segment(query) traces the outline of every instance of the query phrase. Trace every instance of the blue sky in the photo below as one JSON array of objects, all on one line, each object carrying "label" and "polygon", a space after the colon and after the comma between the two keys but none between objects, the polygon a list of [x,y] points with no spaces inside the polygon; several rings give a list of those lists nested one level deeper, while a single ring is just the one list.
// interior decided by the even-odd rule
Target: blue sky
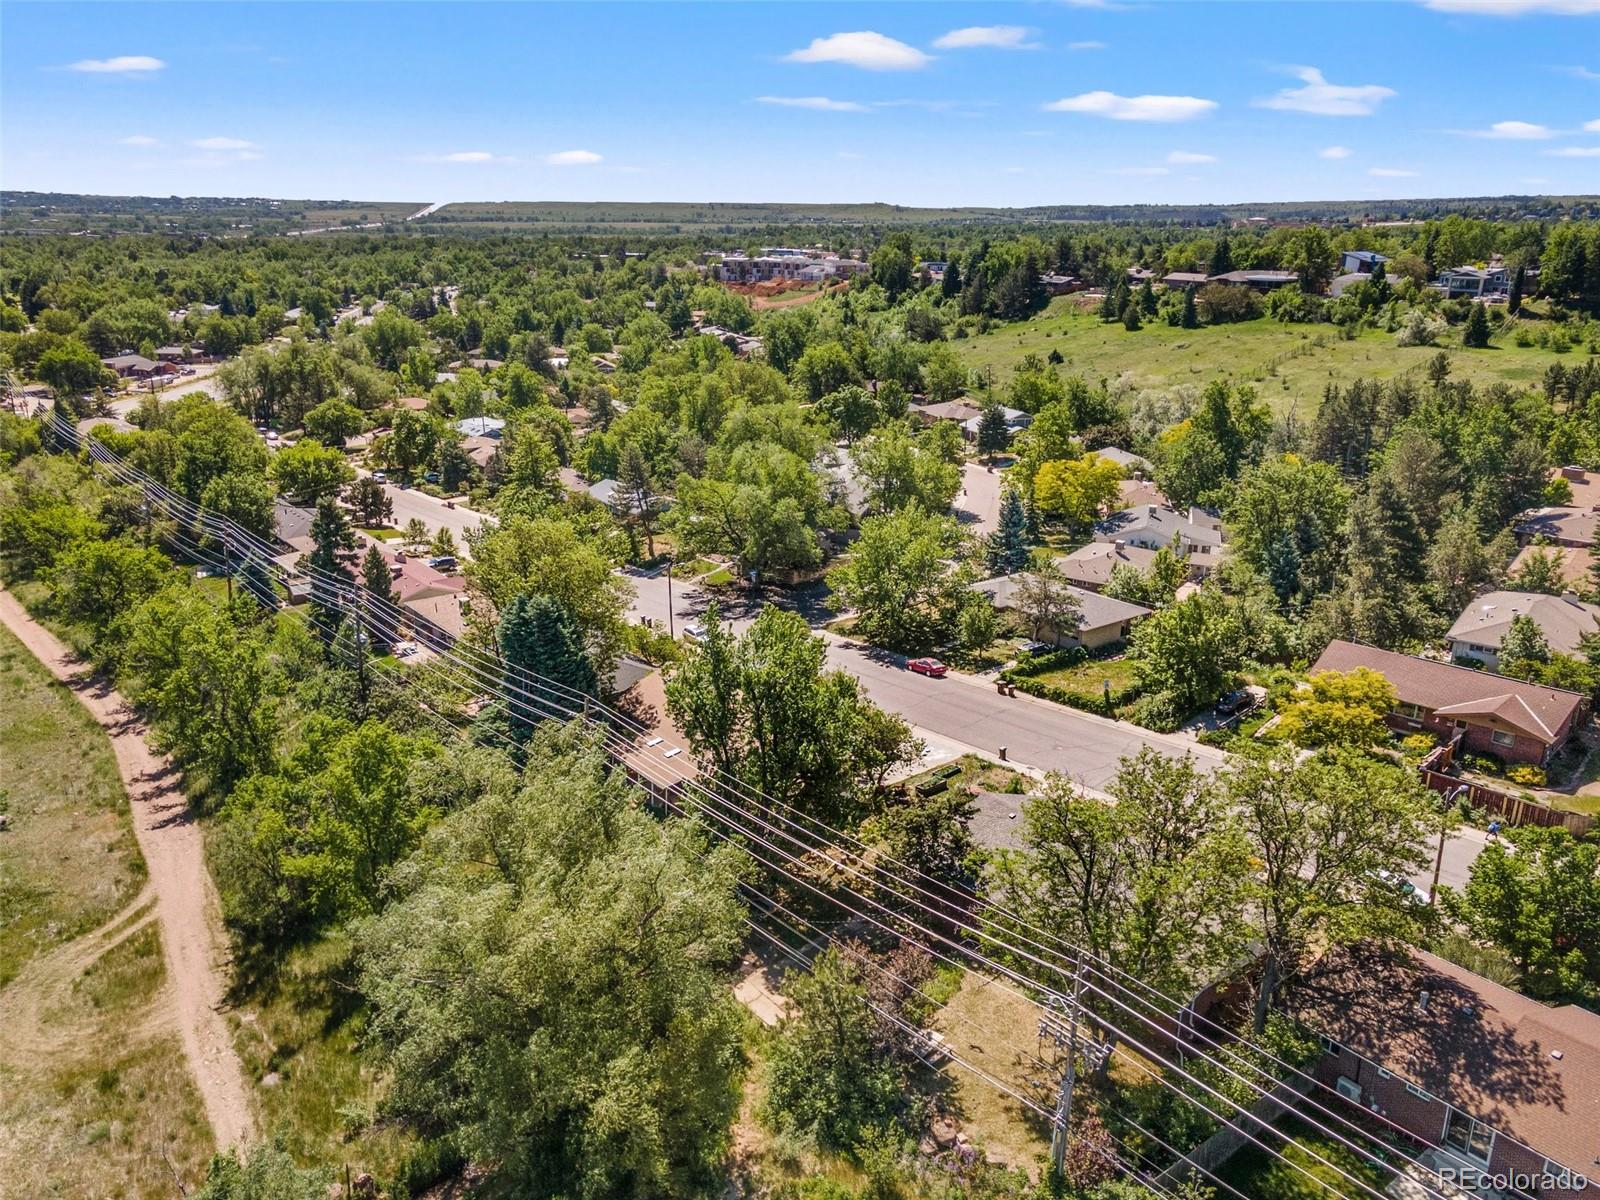
[{"label": "blue sky", "polygon": [[0,13],[0,182],[6,188],[126,194],[200,194],[433,201],[516,199],[701,200],[990,204],[1197,202],[1600,191],[1600,0],[1395,0],[1361,3],[1077,2],[1014,4],[467,4],[82,4],[7,2]]}]

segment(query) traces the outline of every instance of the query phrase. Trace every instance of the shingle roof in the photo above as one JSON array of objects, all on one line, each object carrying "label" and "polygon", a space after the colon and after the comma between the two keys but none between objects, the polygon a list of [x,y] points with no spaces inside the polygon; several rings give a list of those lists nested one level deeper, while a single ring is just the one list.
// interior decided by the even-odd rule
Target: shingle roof
[{"label": "shingle roof", "polygon": [[1445,715],[1492,715],[1537,738],[1548,741],[1571,720],[1585,699],[1576,693],[1511,679],[1486,672],[1337,640],[1328,645],[1311,669],[1311,674],[1328,670],[1343,672],[1366,666],[1384,675],[1395,688],[1400,701]]},{"label": "shingle roof", "polygon": [[1592,1167],[1600,1139],[1600,1016],[1572,1004],[1552,1009],[1422,950],[1390,955],[1371,947],[1329,954],[1294,991],[1291,1009],[1307,1024],[1431,1094],[1576,1171]]},{"label": "shingle roof", "polygon": [[[1080,631],[1097,629],[1150,615],[1151,609],[1112,598],[1068,584],[1067,589],[1078,602],[1080,609]],[[997,609],[1015,608],[1015,597],[1021,577],[1018,573],[993,578],[970,585],[971,589],[988,595]]]},{"label": "shingle roof", "polygon": [[1549,555],[1555,560],[1562,582],[1569,585],[1586,583],[1595,558],[1594,552],[1591,548],[1529,545],[1521,550],[1507,569],[1509,574],[1515,574],[1523,569],[1537,555]]},{"label": "shingle roof", "polygon": [[1494,591],[1473,599],[1458,617],[1447,634],[1447,640],[1471,642],[1498,647],[1516,616],[1528,616],[1538,626],[1552,650],[1568,653],[1578,650],[1582,637],[1600,630],[1600,606],[1549,594],[1506,591]]},{"label": "shingle roof", "polygon": [[1522,514],[1515,527],[1518,533],[1528,536],[1546,536],[1580,542],[1590,545],[1595,543],[1600,516],[1592,509],[1564,506],[1551,506],[1531,510]]},{"label": "shingle roof", "polygon": [[1106,584],[1117,565],[1128,565],[1143,571],[1154,561],[1157,551],[1135,546],[1120,546],[1111,542],[1092,542],[1055,561],[1065,576],[1076,584],[1089,584],[1097,587]]}]

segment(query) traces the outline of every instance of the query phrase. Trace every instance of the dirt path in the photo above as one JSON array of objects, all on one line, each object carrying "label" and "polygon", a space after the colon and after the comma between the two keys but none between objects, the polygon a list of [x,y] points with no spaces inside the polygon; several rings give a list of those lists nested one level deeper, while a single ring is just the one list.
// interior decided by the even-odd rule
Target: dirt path
[{"label": "dirt path", "polygon": [[[55,636],[34,621],[10,593],[0,589],[0,620],[57,678],[68,684],[109,736],[131,806],[135,832],[148,869],[149,889],[154,894],[165,954],[173,1015],[219,1149],[247,1142],[251,1136],[252,1120],[249,1089],[223,1014],[227,952],[215,893],[205,864],[202,832],[190,817],[171,761],[151,750],[144,737],[145,728],[119,693],[91,680],[89,672]],[[106,933],[132,914],[127,910],[106,927]]]}]

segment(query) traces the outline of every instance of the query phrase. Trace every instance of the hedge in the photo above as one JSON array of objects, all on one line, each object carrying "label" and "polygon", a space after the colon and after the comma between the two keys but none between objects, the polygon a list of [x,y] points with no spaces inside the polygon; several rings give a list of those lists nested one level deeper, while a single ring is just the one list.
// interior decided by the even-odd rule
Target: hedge
[{"label": "hedge", "polygon": [[1036,676],[1076,666],[1095,658],[1111,658],[1113,653],[1094,654],[1082,647],[1069,647],[1036,656],[1025,654],[1020,657],[1016,666],[1002,672],[1000,677],[1007,683],[1033,696],[1066,706],[1108,717],[1115,717],[1116,710],[1140,696],[1143,690],[1136,683],[1111,692],[1108,698],[1105,694],[1085,695],[1039,680]]}]

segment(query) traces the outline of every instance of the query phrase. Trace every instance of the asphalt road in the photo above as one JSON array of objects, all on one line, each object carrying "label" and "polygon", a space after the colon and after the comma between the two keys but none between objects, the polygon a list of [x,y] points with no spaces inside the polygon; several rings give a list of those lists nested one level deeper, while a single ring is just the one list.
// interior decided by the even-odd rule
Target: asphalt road
[{"label": "asphalt road", "polygon": [[493,525],[498,523],[495,517],[475,511],[458,504],[455,508],[448,508],[443,501],[417,490],[403,488],[391,483],[384,486],[393,506],[394,515],[393,523],[402,529],[412,518],[420,518],[432,533],[442,526],[449,528],[460,546],[464,548],[466,531],[486,522]]}]

